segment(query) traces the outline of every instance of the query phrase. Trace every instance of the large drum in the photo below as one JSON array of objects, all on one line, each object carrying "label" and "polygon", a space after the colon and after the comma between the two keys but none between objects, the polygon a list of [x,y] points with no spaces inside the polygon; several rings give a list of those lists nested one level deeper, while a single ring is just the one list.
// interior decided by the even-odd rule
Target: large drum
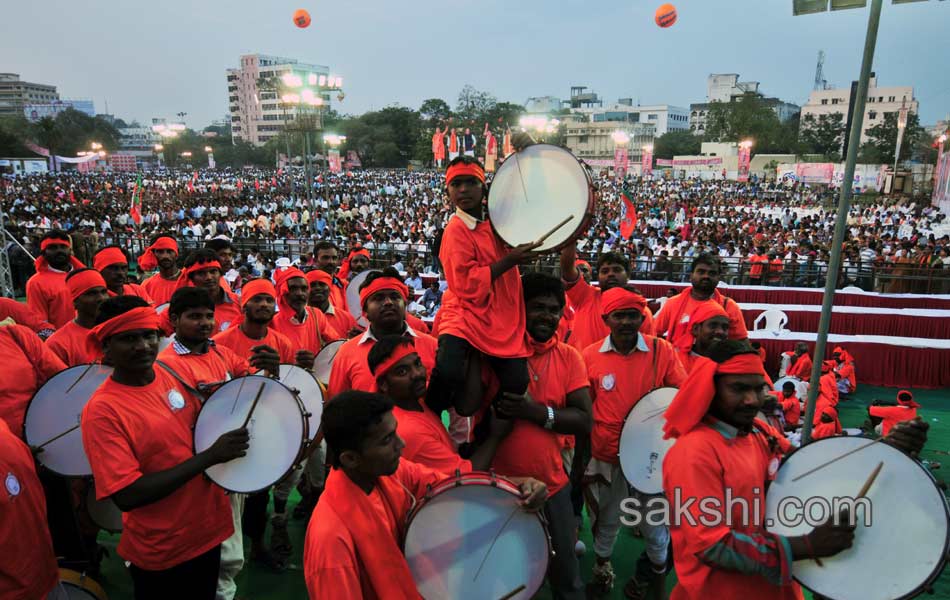
[{"label": "large drum", "polygon": [[781,392],[785,383],[790,381],[795,386],[796,394],[800,401],[805,402],[807,396],[809,384],[808,383],[796,377],[782,377],[774,382],[773,389],[778,392]]},{"label": "large drum", "polygon": [[120,533],[123,529],[122,512],[114,502],[109,498],[102,500],[97,500],[94,482],[90,482],[86,492],[85,504],[87,512],[91,520],[94,524],[102,529],[112,533]]},{"label": "large drum", "polygon": [[295,465],[309,439],[308,422],[303,406],[296,394],[279,381],[264,376],[252,375],[231,380],[221,386],[204,403],[199,413],[194,430],[195,453],[207,450],[222,434],[242,427],[254,404],[254,411],[247,425],[250,437],[247,453],[244,457],[210,467],[205,472],[211,480],[226,490],[237,493],[254,493],[267,488],[284,477]]},{"label": "large drum", "polygon": [[62,586],[66,593],[66,597],[70,600],[107,600],[108,597],[104,590],[96,581],[82,573],[68,569],[60,568],[59,573]]},{"label": "large drum", "polygon": [[520,491],[512,482],[483,473],[471,473],[447,479],[434,486],[410,516],[405,544],[405,555],[420,595],[426,599],[479,600],[501,598],[524,586],[515,598],[531,598],[542,585],[547,570],[550,553],[550,543],[546,528],[538,515],[525,512],[519,503]]},{"label": "large drum", "polygon": [[585,167],[567,150],[549,144],[536,144],[514,153],[504,161],[493,178],[488,198],[488,210],[492,226],[500,238],[512,247],[537,241],[569,217],[569,221],[548,237],[538,249],[539,253],[558,250],[570,244],[589,226],[594,210],[594,189],[591,176]]},{"label": "large drum", "polygon": [[296,393],[303,406],[304,410],[308,416],[308,440],[313,441],[320,426],[324,401],[324,388],[310,372],[298,366],[289,364],[280,364],[280,378],[282,383]]},{"label": "large drum", "polygon": [[336,355],[346,340],[337,340],[326,344],[317,355],[314,362],[313,372],[316,379],[325,386],[328,386],[334,360]]},{"label": "large drum", "polygon": [[793,523],[793,519],[803,520],[810,503],[832,512],[832,498],[856,498],[879,463],[884,464],[866,495],[871,512],[857,504],[857,525],[853,547],[832,557],[822,559],[823,567],[810,559],[793,562],[793,576],[804,586],[818,594],[839,600],[894,600],[914,597],[926,589],[942,572],[950,545],[950,512],[946,498],[927,470],[916,461],[891,446],[857,437],[833,437],[819,440],[803,447],[790,455],[779,470],[767,493],[765,516],[769,531],[788,536],[802,535],[809,532],[820,518],[819,509],[811,509],[811,522]]},{"label": "large drum", "polygon": [[85,453],[79,426],[82,411],[96,390],[112,374],[113,368],[97,364],[87,364],[68,368],[53,376],[36,393],[28,405],[25,417],[24,436],[28,446],[43,446],[43,451],[37,455],[37,460],[47,468],[60,475],[69,477],[90,476],[92,471]]},{"label": "large drum", "polygon": [[368,328],[369,324],[362,312],[362,307],[360,301],[360,288],[370,273],[380,271],[369,269],[356,275],[347,285],[345,292],[348,308],[351,314],[356,320],[358,325],[364,329]]},{"label": "large drum", "polygon": [[625,477],[630,485],[640,492],[646,494],[659,494],[663,492],[662,471],[663,460],[675,440],[663,440],[664,414],[678,391],[676,388],[660,388],[650,392],[638,401],[628,415],[622,431],[619,446],[619,454],[620,464]]}]

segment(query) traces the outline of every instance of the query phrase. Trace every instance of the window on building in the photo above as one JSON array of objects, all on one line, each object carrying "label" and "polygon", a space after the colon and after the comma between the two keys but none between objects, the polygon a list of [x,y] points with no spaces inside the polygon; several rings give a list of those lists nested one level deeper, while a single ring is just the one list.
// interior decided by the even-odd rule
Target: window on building
[{"label": "window on building", "polygon": [[822,99],[821,102],[822,105],[827,105],[828,103],[828,99]]},{"label": "window on building", "polygon": [[232,116],[231,121],[233,122],[237,122],[241,121],[241,117],[239,116]]},{"label": "window on building", "polygon": [[589,143],[589,136],[587,135],[580,135],[579,138],[578,143],[583,144]]},{"label": "window on building", "polygon": [[878,101],[879,103],[883,103],[884,101],[884,97],[882,96],[883,97],[878,97]]},{"label": "window on building", "polygon": [[232,131],[236,132],[240,132],[242,129],[242,127],[238,125],[239,126],[232,126]]},{"label": "window on building", "polygon": [[876,120],[878,112],[871,110],[868,114],[868,119],[871,120]]},{"label": "window on building", "polygon": [[840,99],[837,98],[833,98],[831,103],[833,104],[831,105],[836,105],[840,103]]},{"label": "window on building", "polygon": [[888,100],[890,102],[894,102],[896,101],[896,97],[894,96],[890,96]]}]

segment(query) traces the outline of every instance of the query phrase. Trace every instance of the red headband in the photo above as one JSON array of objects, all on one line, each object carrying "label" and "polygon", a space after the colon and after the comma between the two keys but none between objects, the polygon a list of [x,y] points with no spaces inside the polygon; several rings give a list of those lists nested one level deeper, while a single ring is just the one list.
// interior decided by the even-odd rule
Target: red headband
[{"label": "red headband", "polygon": [[315,283],[320,282],[330,286],[333,284],[333,277],[328,273],[320,269],[316,269],[306,273],[305,277],[312,286]]},{"label": "red headband", "polygon": [[[897,395],[897,400],[900,405],[914,408],[918,408],[922,405],[913,400],[913,395],[911,391],[907,390],[900,390]],[[900,397],[905,394],[909,396],[909,399],[905,400]]]},{"label": "red headband", "polygon": [[242,286],[241,305],[242,309],[248,301],[256,295],[267,294],[277,299],[277,293],[275,287],[268,279],[258,278],[250,281]]},{"label": "red headband", "polygon": [[706,301],[701,304],[695,309],[690,317],[690,325],[700,324],[714,317],[724,317],[728,319],[729,317],[725,310],[718,302],[712,301]]},{"label": "red headband", "polygon": [[406,285],[398,279],[391,277],[383,276],[374,280],[368,285],[360,290],[360,305],[364,308],[369,297],[378,292],[388,290],[394,290],[400,293],[404,301],[408,301],[408,289]]},{"label": "red headband", "polygon": [[128,259],[121,249],[114,247],[110,247],[100,251],[94,256],[93,267],[96,271],[101,271],[108,266],[116,264],[128,264]]},{"label": "red headband", "polygon": [[757,354],[746,353],[737,355],[720,364],[704,357],[698,358],[688,376],[678,391],[671,404],[665,413],[664,439],[677,438],[689,432],[706,416],[715,394],[714,376],[718,374],[753,374],[766,376],[762,361]]},{"label": "red headband", "polygon": [[347,280],[350,272],[350,261],[356,256],[364,256],[370,260],[372,258],[368,250],[361,248],[360,249],[351,251],[349,255],[344,260],[341,265],[339,273],[339,278],[343,280]]},{"label": "red headband", "polygon": [[179,252],[177,242],[173,239],[167,236],[163,236],[158,238],[155,242],[144,251],[138,261],[139,266],[146,271],[155,270],[158,266],[158,262],[154,254],[154,250],[173,250],[177,256]]},{"label": "red headband", "polygon": [[395,348],[390,356],[375,367],[375,369],[371,369],[372,374],[378,379],[383,377],[400,361],[405,357],[416,353],[413,341],[407,338]]},{"label": "red headband", "polygon": [[190,266],[182,269],[177,287],[186,287],[192,285],[190,281],[190,276],[195,273],[206,270],[216,269],[220,272],[222,269],[220,262],[216,260],[210,260],[212,261],[201,262],[197,262]]},{"label": "red headband", "polygon": [[[284,299],[289,290],[288,283],[290,279],[297,278],[303,278],[306,282],[306,275],[299,269],[295,267],[289,267],[285,269],[276,271],[275,275],[276,287],[276,298],[281,311],[294,311]],[[292,315],[292,312],[287,313]]]},{"label": "red headband", "polygon": [[446,185],[450,184],[453,179],[460,176],[471,176],[476,178],[483,183],[485,182],[485,175],[484,170],[481,165],[476,162],[472,163],[466,163],[460,162],[448,168],[446,172]]},{"label": "red headband", "polygon": [[65,240],[53,238],[48,238],[41,241],[40,246],[41,251],[46,249],[52,245],[64,245],[68,247],[72,246],[70,240]]},{"label": "red headband", "polygon": [[644,297],[636,293],[620,287],[615,287],[603,292],[601,296],[602,302],[602,315],[606,316],[615,311],[622,310],[635,309],[643,313],[646,307],[646,301]]},{"label": "red headband", "polygon": [[97,287],[101,287],[105,288],[106,284],[101,274],[95,270],[87,270],[78,273],[70,277],[66,283],[73,301],[91,289]]},{"label": "red headband", "polygon": [[91,354],[97,356],[101,353],[104,341],[113,336],[125,332],[139,330],[161,330],[159,316],[152,307],[137,307],[106,321],[89,331],[86,338],[87,351]]}]

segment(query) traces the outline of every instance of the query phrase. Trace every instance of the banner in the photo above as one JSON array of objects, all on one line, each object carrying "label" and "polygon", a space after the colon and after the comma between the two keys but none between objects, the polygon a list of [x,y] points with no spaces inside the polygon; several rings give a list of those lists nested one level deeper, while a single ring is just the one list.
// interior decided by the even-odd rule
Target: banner
[{"label": "banner", "polygon": [[751,155],[751,147],[740,144],[738,151],[738,169],[737,182],[748,182],[749,178]]},{"label": "banner", "polygon": [[362,166],[361,161],[357,152],[353,150],[349,150],[351,151],[347,151],[345,164],[346,168],[358,168]]},{"label": "banner", "polygon": [[656,167],[672,167],[674,161],[671,159],[656,159],[655,164]]},{"label": "banner", "polygon": [[40,147],[37,145],[29,141],[23,141],[23,145],[35,153],[43,156],[50,157],[50,152],[48,149]]},{"label": "banner", "polygon": [[337,149],[330,149],[328,152],[328,156],[329,168],[330,172],[336,173],[341,172],[342,168],[340,151]]},{"label": "banner", "polygon": [[641,176],[646,177],[652,175],[653,165],[653,153],[652,148],[648,149],[644,147],[643,151],[641,165]]},{"label": "banner", "polygon": [[215,169],[216,165],[213,153],[209,153],[208,156],[208,165],[210,169]]},{"label": "banner", "polygon": [[938,160],[936,167],[936,182],[932,199],[932,203],[938,207],[944,213],[950,212],[950,152],[944,151]]},{"label": "banner", "polygon": [[709,166],[720,165],[723,161],[722,157],[712,157],[708,158],[688,159],[675,159],[671,160],[667,159],[656,159],[656,166],[676,167],[691,166]]},{"label": "banner", "polygon": [[797,180],[803,183],[812,184],[831,184],[833,179],[835,168],[835,163],[796,163],[796,172]]},{"label": "banner", "polygon": [[614,170],[617,175],[622,177],[628,171],[629,165],[628,149],[625,147],[619,146],[615,148],[614,159]]},{"label": "banner", "polygon": [[109,162],[113,171],[132,172],[136,170],[136,156],[129,154],[117,154],[109,155]]}]

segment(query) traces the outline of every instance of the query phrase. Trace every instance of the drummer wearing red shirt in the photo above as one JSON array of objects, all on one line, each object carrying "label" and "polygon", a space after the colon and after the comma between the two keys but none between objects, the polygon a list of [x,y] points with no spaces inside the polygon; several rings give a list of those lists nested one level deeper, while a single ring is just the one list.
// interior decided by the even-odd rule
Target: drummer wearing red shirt
[{"label": "drummer wearing red shirt", "polygon": [[694,310],[691,320],[691,334],[694,341],[692,346],[687,352],[677,348],[677,354],[686,373],[690,372],[694,363],[701,357],[707,356],[711,347],[721,341],[727,339],[730,322],[727,312],[717,303],[712,301],[707,301]]},{"label": "drummer wearing red shirt", "polygon": [[[327,479],[326,488],[311,518],[305,538],[304,571],[309,597],[314,600],[373,600],[384,598],[406,600],[420,598],[415,583],[401,549],[407,518],[411,509],[425,494],[428,486],[444,479],[445,474],[401,458],[404,443],[398,434],[391,400],[379,394],[356,391],[349,391],[333,398],[327,404],[322,417],[322,425],[328,447],[328,458],[333,468]],[[532,479],[517,480],[523,495],[522,504],[526,510],[539,511],[548,493],[544,484]]]},{"label": "drummer wearing red shirt", "polygon": [[206,248],[194,251],[184,260],[184,267],[178,283],[178,287],[192,286],[206,289],[215,303],[215,316],[216,332],[221,332],[238,325],[244,319],[240,303],[237,296],[231,291],[226,282],[222,277],[223,266],[214,250]]},{"label": "drummer wearing red shirt", "polygon": [[[271,358],[274,353],[279,357],[280,363],[295,364],[297,358],[297,354],[288,338],[269,326],[275,316],[276,292],[273,284],[268,279],[253,279],[243,286],[241,300],[243,319],[241,324],[213,336],[215,343],[230,349],[239,356],[250,360],[256,355],[265,355]],[[268,373],[273,376],[279,375],[279,370]]]},{"label": "drummer wearing red shirt", "polygon": [[562,458],[564,436],[589,436],[591,429],[591,399],[586,367],[580,353],[573,347],[558,341],[556,333],[565,305],[564,287],[558,278],[532,271],[522,277],[526,315],[526,326],[533,355],[528,358],[530,381],[528,389],[524,396],[505,394],[497,404],[498,415],[514,420],[514,430],[502,442],[492,462],[492,470],[504,476],[533,476],[545,483],[550,494],[544,509],[554,553],[548,572],[554,598],[582,600],[586,596],[575,551],[576,533],[571,483],[568,476],[571,464],[565,464]]},{"label": "drummer wearing red shirt", "polygon": [[96,317],[99,307],[109,297],[105,282],[100,273],[93,269],[78,269],[69,273],[66,278],[66,285],[73,300],[76,317],[56,331],[46,342],[47,346],[68,366],[91,363],[101,358],[90,354],[86,342],[88,333],[95,325]]},{"label": "drummer wearing red shirt", "polygon": [[688,352],[693,343],[691,331],[692,314],[701,303],[711,300],[721,305],[729,317],[730,322],[729,339],[746,339],[748,335],[740,308],[736,302],[720,293],[717,289],[721,273],[721,262],[718,256],[704,253],[693,259],[690,276],[691,286],[679,294],[669,299],[657,316],[655,327],[656,335],[661,335],[677,349]]},{"label": "drummer wearing red shirt", "polygon": [[336,276],[339,269],[340,263],[339,251],[335,244],[329,241],[321,241],[316,244],[314,248],[317,269],[326,273],[330,276],[331,280],[330,287],[329,302],[339,311],[348,312],[345,291],[345,282]]},{"label": "drummer wearing red shirt", "polygon": [[[643,297],[622,287],[616,287],[603,293],[603,319],[612,333],[600,342],[587,347],[582,354],[586,365],[593,403],[593,425],[591,433],[592,458],[584,477],[592,481],[588,490],[595,500],[597,511],[594,526],[596,563],[593,569],[592,589],[595,593],[605,594],[612,588],[615,576],[610,560],[614,544],[620,528],[621,502],[632,494],[619,464],[619,442],[624,423],[630,411],[644,395],[659,387],[678,387],[686,376],[672,346],[661,339],[639,333],[646,301]],[[623,591],[628,598],[643,598],[651,584],[662,587],[667,569],[669,534],[666,527],[654,525],[645,520],[639,525],[648,546],[639,559],[634,577],[629,580]],[[634,492],[644,506],[653,497]]]},{"label": "drummer wearing red shirt", "polygon": [[342,337],[329,324],[324,314],[319,310],[308,306],[310,286],[304,273],[298,269],[292,267],[275,273],[277,299],[279,311],[270,323],[270,327],[287,337],[296,351],[295,362],[307,370],[312,369],[316,355],[328,341],[332,341]]},{"label": "drummer wearing red shirt", "polygon": [[483,354],[500,382],[500,392],[523,394],[528,386],[527,357],[531,354],[525,339],[525,318],[520,276],[518,265],[537,256],[532,252],[541,243],[528,243],[509,250],[495,234],[485,212],[483,202],[487,194],[484,169],[476,159],[462,156],[451,161],[445,173],[449,199],[457,209],[444,230],[439,254],[448,284],[440,313],[438,356],[426,400],[427,404],[436,411],[457,406],[465,384],[468,359],[475,352]]},{"label": "drummer wearing red shirt", "polygon": [[223,491],[202,476],[205,469],[245,455],[249,440],[246,428],[224,433],[208,450],[194,455],[192,431],[201,405],[166,368],[154,368],[160,335],[158,316],[142,299],[123,297],[108,300],[101,309],[103,317],[118,313],[100,324],[89,333],[90,344],[101,349],[114,370],[112,376],[98,389],[84,409],[81,418],[83,443],[93,470],[98,499],[111,498],[122,511],[124,528],[117,551],[129,564],[137,600],[179,598],[214,599],[218,576],[221,544],[233,531],[228,503]]},{"label": "drummer wearing red shirt", "polygon": [[310,286],[308,301],[309,306],[318,309],[324,314],[329,326],[337,332],[340,339],[359,335],[363,332],[357,325],[356,319],[352,315],[345,307],[339,308],[331,300],[335,286],[333,276],[322,270],[316,269],[306,273],[306,278]]},{"label": "drummer wearing red shirt", "polygon": [[880,434],[886,436],[894,426],[898,423],[915,419],[917,416],[917,410],[921,405],[914,400],[912,393],[908,390],[900,390],[897,395],[898,406],[889,406],[883,405],[876,401],[871,404],[868,408],[869,416],[882,419]]},{"label": "drummer wearing red shirt", "polygon": [[795,384],[791,381],[786,381],[783,385],[782,391],[778,393],[777,399],[784,413],[785,421],[787,428],[794,430],[799,426],[801,417],[801,402],[797,396]]},{"label": "drummer wearing red shirt", "polygon": [[[748,511],[753,521],[741,514],[747,506],[764,505],[764,493],[781,457],[792,449],[781,433],[754,418],[765,402],[766,375],[758,356],[747,343],[728,340],[713,348],[710,359],[702,359],[690,374],[665,415],[664,433],[676,439],[663,464],[663,481],[667,498],[681,497],[680,503],[693,518],[684,516],[671,526],[675,567],[679,578],[670,600],[689,600],[703,598],[754,598],[758,600],[801,600],[801,588],[791,580],[791,569],[793,560],[832,556],[852,545],[854,530],[845,521],[836,527],[831,520],[805,536],[785,537],[767,532],[760,511]],[[927,424],[919,420],[903,424],[885,441],[915,457],[926,441]],[[723,517],[717,526],[700,521],[700,500],[732,508],[731,527]]]},{"label": "drummer wearing red shirt", "polygon": [[177,242],[170,235],[159,235],[152,240],[152,244],[147,248],[138,261],[139,268],[146,273],[158,269],[158,272],[143,281],[142,286],[151,297],[157,306],[169,302],[171,296],[178,287],[178,279],[181,273],[176,262],[179,254]]},{"label": "drummer wearing red shirt", "polygon": [[110,296],[120,296],[124,295],[135,296],[145,299],[149,304],[153,304],[153,300],[141,285],[128,282],[129,260],[124,250],[118,246],[107,246],[97,251],[93,258],[93,267],[101,273],[105,282]]},{"label": "drummer wearing red shirt", "polygon": [[72,302],[64,283],[66,274],[75,269],[84,268],[85,265],[73,256],[70,237],[62,230],[51,230],[44,235],[40,244],[41,253],[34,262],[36,273],[27,281],[26,288],[27,305],[38,315],[58,329],[70,321],[75,315]]}]

